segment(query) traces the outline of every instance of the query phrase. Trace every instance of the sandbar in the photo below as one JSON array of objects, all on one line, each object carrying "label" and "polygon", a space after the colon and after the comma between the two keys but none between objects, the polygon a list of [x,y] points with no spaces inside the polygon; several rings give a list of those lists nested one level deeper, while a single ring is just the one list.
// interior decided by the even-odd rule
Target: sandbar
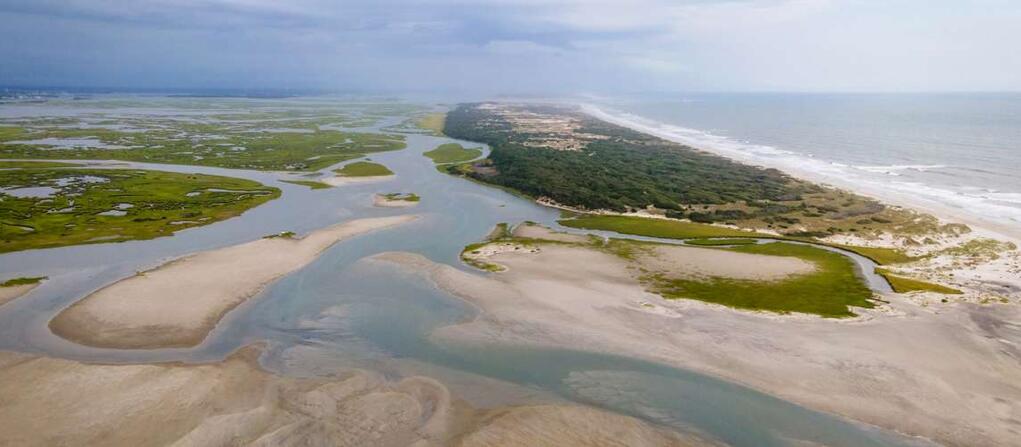
[{"label": "sandbar", "polygon": [[315,231],[300,239],[282,237],[266,238],[234,246],[196,253],[169,262],[155,269],[143,272],[100,289],[61,312],[50,323],[50,328],[57,335],[80,344],[99,347],[126,349],[146,349],[195,346],[201,342],[226,313],[262,290],[266,285],[312,262],[326,249],[339,241],[372,231],[410,222],[418,216],[400,216],[354,220]]},{"label": "sandbar", "polygon": [[4,304],[28,293],[40,284],[34,283],[32,284],[27,284],[5,287],[0,287],[0,305]]},{"label": "sandbar", "polygon": [[544,244],[537,250],[496,251],[485,261],[507,266],[505,271],[487,275],[473,274],[409,253],[386,253],[374,256],[377,261],[395,263],[420,274],[481,310],[475,319],[438,329],[431,335],[437,342],[509,344],[587,350],[635,357],[697,371],[729,380],[807,407],[908,434],[922,436],[947,445],[1015,446],[1021,421],[1021,327],[1011,322],[1021,320],[1017,306],[961,304],[932,309],[890,294],[890,304],[874,310],[862,309],[862,317],[841,321],[804,316],[782,316],[742,311],[691,300],[668,300],[644,290],[636,272],[622,258],[586,247]]},{"label": "sandbar", "polygon": [[300,378],[274,375],[258,368],[259,347],[249,346],[218,363],[196,364],[101,365],[0,351],[0,396],[5,397],[0,409],[0,444],[24,447],[98,445],[114,447],[185,446],[224,447],[243,445],[261,447],[324,445],[372,446],[509,445],[587,445],[684,446],[711,445],[694,437],[657,428],[634,418],[585,407],[560,404],[476,409],[450,393],[444,385],[429,377],[415,376],[391,380],[378,373],[357,369],[338,371],[331,377]]}]

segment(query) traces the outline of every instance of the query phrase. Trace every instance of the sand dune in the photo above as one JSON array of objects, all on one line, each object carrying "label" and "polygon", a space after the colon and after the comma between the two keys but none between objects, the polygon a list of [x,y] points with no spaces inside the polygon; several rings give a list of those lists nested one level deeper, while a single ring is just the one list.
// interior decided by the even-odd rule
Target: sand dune
[{"label": "sand dune", "polygon": [[262,290],[266,285],[312,262],[323,251],[338,241],[371,231],[409,222],[417,216],[397,216],[356,220],[315,231],[300,239],[276,238],[262,239],[234,246],[197,253],[167,263],[157,268],[120,281],[91,294],[57,315],[50,323],[51,330],[62,337],[84,345],[126,349],[188,347],[199,344],[227,312]]},{"label": "sand dune", "polygon": [[1015,446],[1021,421],[1021,327],[1010,322],[1021,320],[1021,313],[1013,306],[963,304],[939,309],[939,313],[891,295],[891,307],[866,313],[865,317],[846,322],[815,318],[782,317],[743,312],[689,300],[666,300],[645,291],[620,258],[587,248],[545,245],[535,251],[510,251],[495,254],[486,260],[508,266],[508,271],[484,276],[472,274],[408,253],[383,253],[373,259],[395,263],[422,274],[442,288],[482,309],[477,319],[439,329],[432,335],[438,340],[520,344],[600,351],[637,357],[699,371],[741,383],[805,406],[957,446]]}]

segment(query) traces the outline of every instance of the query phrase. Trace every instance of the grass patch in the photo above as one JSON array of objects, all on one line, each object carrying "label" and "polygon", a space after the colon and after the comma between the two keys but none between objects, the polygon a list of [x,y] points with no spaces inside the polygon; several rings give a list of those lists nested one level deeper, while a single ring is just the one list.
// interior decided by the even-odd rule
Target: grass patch
[{"label": "grass patch", "polygon": [[74,167],[81,166],[80,164],[46,161],[0,161],[0,169],[21,169],[43,168]]},{"label": "grass patch", "polygon": [[[881,265],[897,264],[911,262],[920,258],[910,256],[901,250],[890,248],[866,247],[854,246],[839,244],[832,244],[824,243],[826,245],[847,250],[865,257]],[[811,241],[814,243],[821,243],[817,241]]]},{"label": "grass patch", "polygon": [[896,293],[905,293],[917,291],[923,291],[955,295],[963,294],[962,291],[941,285],[904,277],[895,275],[884,269],[876,268],[875,272],[884,277]]},{"label": "grass patch", "polygon": [[738,239],[690,239],[685,241],[685,244],[689,245],[704,246],[722,246],[745,245],[755,244],[758,241],[748,238],[740,238]]},{"label": "grass patch", "polygon": [[281,182],[286,183],[309,187],[311,190],[324,189],[331,188],[332,186],[328,184],[321,182],[317,181],[297,180],[280,180]]},{"label": "grass patch", "polygon": [[394,201],[398,201],[419,202],[421,198],[417,194],[413,193],[388,193],[383,195],[383,197],[388,200]]},{"label": "grass patch", "polygon": [[737,252],[776,256],[793,256],[813,263],[817,267],[815,272],[773,281],[740,280],[716,277],[704,280],[667,278],[653,273],[646,278],[653,292],[669,298],[685,298],[705,301],[742,309],[770,311],[780,313],[798,312],[834,318],[850,317],[855,315],[848,306],[872,308],[872,292],[856,274],[852,261],[842,255],[814,247],[779,242],[759,245],[749,245],[727,249]]},{"label": "grass patch", "polygon": [[423,153],[423,155],[430,158],[437,164],[446,164],[461,163],[478,158],[482,155],[482,150],[477,148],[465,148],[459,144],[455,143],[447,143],[440,146],[433,150]]},{"label": "grass patch", "polygon": [[[126,169],[32,169],[0,171],[0,246],[0,252],[5,252],[83,244],[151,239],[171,235],[180,230],[205,225],[236,216],[251,208],[279,197],[281,190],[249,180],[220,176]],[[34,195],[14,194],[17,190],[33,192]]]},{"label": "grass patch", "polygon": [[446,119],[446,112],[437,112],[435,113],[430,113],[423,116],[416,121],[416,125],[420,128],[431,131],[437,135],[442,135]]},{"label": "grass patch", "polygon": [[37,284],[46,279],[49,278],[45,276],[40,277],[22,277],[10,279],[4,282],[0,283],[0,287],[12,287],[24,285]]},{"label": "grass patch", "polygon": [[263,237],[263,239],[271,239],[278,238],[289,239],[293,239],[297,234],[292,231],[284,231],[282,232],[268,235]]},{"label": "grass patch", "polygon": [[377,163],[365,161],[361,161],[348,164],[339,169],[334,170],[334,172],[343,177],[359,177],[384,176],[393,175],[394,173],[385,166]]},{"label": "grass patch", "polygon": [[573,228],[613,231],[618,233],[653,237],[680,239],[727,237],[774,237],[774,236],[709,225],[672,220],[625,216],[597,215],[587,215],[575,218],[559,220],[559,224]]}]

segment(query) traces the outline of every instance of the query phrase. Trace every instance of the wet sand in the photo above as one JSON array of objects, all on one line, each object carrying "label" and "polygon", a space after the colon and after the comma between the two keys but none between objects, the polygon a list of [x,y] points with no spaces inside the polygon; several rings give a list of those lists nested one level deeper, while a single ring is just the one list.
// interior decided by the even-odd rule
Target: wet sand
[{"label": "wet sand", "polygon": [[504,445],[686,446],[709,445],[696,439],[654,427],[636,419],[586,407],[555,405],[477,409],[451,395],[445,386],[427,377],[411,377],[391,382],[378,373],[354,369],[339,371],[331,378],[294,378],[271,375],[257,367],[258,347],[246,347],[222,362],[211,364],[100,365],[0,351],[0,395],[5,399],[0,408],[0,445],[35,446],[201,446],[212,447],[245,446],[372,445],[377,446]]},{"label": "wet sand", "polygon": [[739,311],[689,300],[667,300],[646,292],[622,259],[598,251],[575,247],[544,245],[538,251],[506,251],[493,254],[488,260],[509,267],[505,272],[483,276],[465,272],[411,253],[387,253],[375,256],[374,260],[395,263],[425,276],[440,287],[481,309],[477,319],[436,330],[432,337],[441,342],[500,343],[596,351],[630,356],[694,370],[737,382],[807,407],[951,445],[1013,446],[1021,429],[1021,327],[1009,322],[1021,318],[1016,306],[960,304],[931,309],[893,295],[891,305],[874,311],[859,309],[864,316],[844,322],[805,316],[781,316]]},{"label": "wet sand", "polygon": [[377,207],[394,208],[404,208],[416,206],[420,203],[419,201],[396,199],[391,199],[381,194],[374,194],[373,199],[373,205]]},{"label": "wet sand", "polygon": [[40,284],[36,283],[34,284],[28,284],[6,287],[0,287],[0,305],[2,305],[26,294],[38,286]]},{"label": "wet sand", "polygon": [[265,238],[234,246],[192,254],[167,263],[157,268],[117,282],[98,291],[77,302],[57,315],[50,323],[51,330],[59,336],[84,345],[120,349],[143,349],[196,346],[200,343],[226,313],[259,292],[270,283],[314,261],[323,251],[339,241],[372,231],[410,222],[418,216],[397,216],[354,220],[312,232],[301,239]]}]

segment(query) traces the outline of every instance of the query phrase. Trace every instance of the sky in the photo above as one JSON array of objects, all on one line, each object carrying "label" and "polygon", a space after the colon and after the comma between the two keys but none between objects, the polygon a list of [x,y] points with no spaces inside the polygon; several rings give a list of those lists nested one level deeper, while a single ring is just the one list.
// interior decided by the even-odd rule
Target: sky
[{"label": "sky", "polygon": [[815,92],[1021,91],[1021,1],[1013,0],[505,0],[477,1],[451,0],[0,0],[0,85],[127,88],[208,89],[221,88],[326,90],[360,92],[428,92],[499,95],[557,94],[606,95],[648,92],[754,91]]}]

